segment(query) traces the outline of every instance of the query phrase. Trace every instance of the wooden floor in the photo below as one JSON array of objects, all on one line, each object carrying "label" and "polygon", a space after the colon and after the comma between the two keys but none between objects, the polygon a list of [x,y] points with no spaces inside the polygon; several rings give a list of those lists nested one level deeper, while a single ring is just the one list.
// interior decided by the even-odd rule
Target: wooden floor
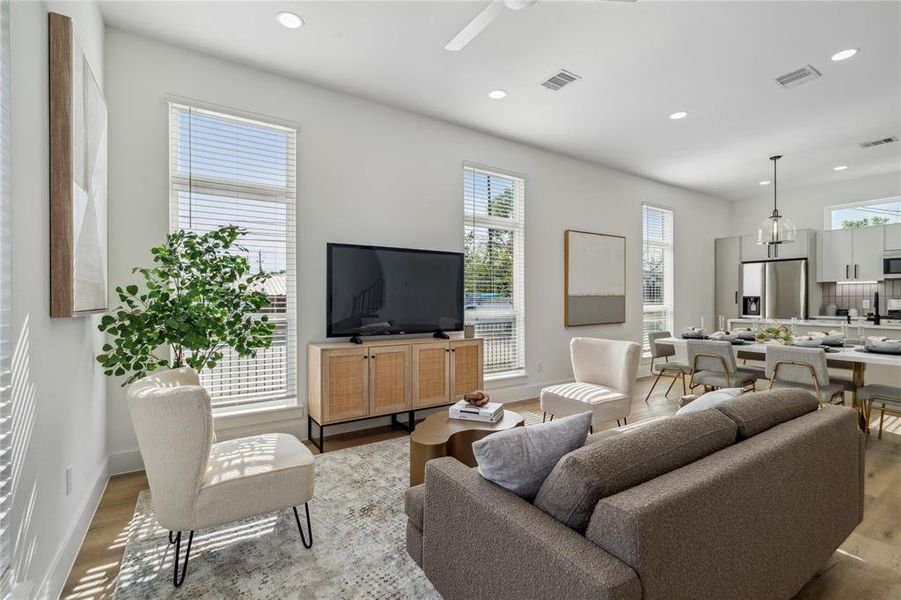
[{"label": "wooden floor", "polygon": [[[883,440],[876,440],[875,432],[869,439],[866,466],[866,503],[864,520],[823,568],[821,572],[802,589],[795,600],[878,600],[901,599],[901,418],[886,416]],[[65,586],[62,599],[108,598],[112,595],[138,493],[148,486],[143,471],[111,478]],[[656,389],[648,405],[642,400],[652,381],[647,378],[639,382],[630,422],[675,413],[678,393],[675,388],[668,399],[663,396],[664,388]],[[382,427],[364,431],[328,437],[328,451],[404,436],[404,432],[388,427]],[[537,400],[506,405],[527,414],[527,423],[540,420]]]}]

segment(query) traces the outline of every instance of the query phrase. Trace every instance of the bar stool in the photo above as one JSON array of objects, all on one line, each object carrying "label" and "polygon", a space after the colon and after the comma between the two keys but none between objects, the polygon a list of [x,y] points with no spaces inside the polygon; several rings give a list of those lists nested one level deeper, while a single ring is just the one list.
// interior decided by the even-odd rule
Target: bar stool
[{"label": "bar stool", "polygon": [[[879,384],[871,384],[858,388],[858,398],[863,405],[867,406],[865,417],[868,425],[873,402],[882,404],[877,438],[881,440],[885,413],[888,412],[901,416],[901,388]],[[869,433],[869,427],[867,427],[867,433]]]},{"label": "bar stool", "polygon": [[[647,404],[650,396],[662,376],[666,375],[673,378],[664,396],[670,392],[677,379],[682,378],[683,395],[687,394],[686,383],[686,376],[692,371],[688,364],[668,360],[677,353],[674,346],[670,344],[657,344],[656,339],[672,337],[670,331],[649,332],[648,339],[651,356],[650,373],[657,376],[645,398]],[[659,358],[664,358],[663,364],[659,365],[656,373],[654,361]]]}]

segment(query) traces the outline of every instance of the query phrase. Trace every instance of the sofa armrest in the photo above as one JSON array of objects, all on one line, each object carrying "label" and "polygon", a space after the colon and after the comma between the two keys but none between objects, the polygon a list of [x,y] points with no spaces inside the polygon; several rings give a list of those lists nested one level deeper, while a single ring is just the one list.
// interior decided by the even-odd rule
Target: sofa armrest
[{"label": "sofa armrest", "polygon": [[426,473],[422,564],[426,574],[444,598],[530,598],[553,597],[568,599],[631,600],[641,598],[640,582],[632,569],[579,534],[514,494],[482,478],[476,471],[450,457],[427,462]]}]

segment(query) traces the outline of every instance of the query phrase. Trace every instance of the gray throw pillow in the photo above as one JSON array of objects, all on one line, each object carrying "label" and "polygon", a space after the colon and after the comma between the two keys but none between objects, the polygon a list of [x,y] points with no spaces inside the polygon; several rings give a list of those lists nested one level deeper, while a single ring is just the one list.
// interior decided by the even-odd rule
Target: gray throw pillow
[{"label": "gray throw pillow", "polygon": [[472,447],[478,466],[478,472],[486,479],[513,492],[531,502],[549,473],[563,456],[585,444],[593,413],[587,412],[528,427],[520,427],[495,433],[473,443]]}]

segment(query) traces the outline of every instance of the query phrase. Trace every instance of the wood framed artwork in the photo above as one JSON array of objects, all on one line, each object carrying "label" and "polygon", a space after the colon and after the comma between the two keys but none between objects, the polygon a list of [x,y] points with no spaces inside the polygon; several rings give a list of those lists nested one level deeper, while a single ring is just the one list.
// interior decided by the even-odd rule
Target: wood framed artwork
[{"label": "wood framed artwork", "polygon": [[564,322],[566,327],[589,325],[624,323],[626,319],[626,296],[625,292],[626,278],[626,240],[624,236],[603,234],[573,230],[564,230],[565,280]]},{"label": "wood framed artwork", "polygon": [[50,12],[49,21],[50,200],[50,311],[52,317],[71,317],[106,311],[108,306],[107,237],[107,147],[108,115],[104,97],[77,38],[71,18]]}]

